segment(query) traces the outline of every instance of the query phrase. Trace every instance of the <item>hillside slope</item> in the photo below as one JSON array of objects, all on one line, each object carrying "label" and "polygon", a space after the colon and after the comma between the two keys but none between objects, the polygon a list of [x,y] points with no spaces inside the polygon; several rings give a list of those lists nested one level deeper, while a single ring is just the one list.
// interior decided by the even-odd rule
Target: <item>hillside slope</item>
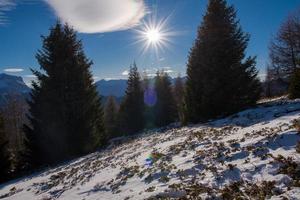
[{"label": "hillside slope", "polygon": [[256,108],[247,110],[227,118],[193,126],[148,132],[136,138],[126,138],[121,141],[116,141],[107,150],[94,153],[87,156],[55,168],[18,180],[0,186],[0,198],[17,200],[32,199],[42,200],[55,199],[85,200],[126,199],[166,199],[170,197],[186,199],[232,199],[239,196],[245,199],[300,199],[300,146],[296,149],[300,136],[294,129],[293,120],[300,118],[300,100],[293,101],[279,100],[264,103]]}]

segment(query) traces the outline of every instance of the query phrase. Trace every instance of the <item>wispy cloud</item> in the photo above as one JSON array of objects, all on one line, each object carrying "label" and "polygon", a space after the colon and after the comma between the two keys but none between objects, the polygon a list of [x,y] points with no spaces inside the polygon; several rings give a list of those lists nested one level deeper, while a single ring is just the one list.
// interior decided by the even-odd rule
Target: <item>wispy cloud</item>
[{"label": "wispy cloud", "polygon": [[259,72],[258,77],[261,81],[265,81],[267,74],[265,73],[260,73]]},{"label": "wispy cloud", "polygon": [[155,68],[149,69],[145,69],[142,71],[148,75],[146,76],[151,76],[149,77],[155,76],[157,71],[162,71],[169,74],[175,73],[175,71],[170,67],[164,67],[160,68]]},{"label": "wispy cloud", "polygon": [[146,14],[146,8],[144,0],[44,0],[53,8],[57,16],[64,22],[66,22],[73,26],[77,31],[84,33],[99,33],[123,30],[129,29],[139,24],[141,20]]},{"label": "wispy cloud", "polygon": [[174,71],[170,69],[168,70],[163,70],[164,72],[169,74],[174,73]]},{"label": "wispy cloud", "polygon": [[123,77],[124,76],[128,76],[129,74],[129,72],[130,71],[126,70],[122,72]]},{"label": "wispy cloud", "polygon": [[13,9],[16,5],[16,4],[15,0],[0,0],[0,25],[3,25],[7,23],[8,21],[5,15],[5,13]]},{"label": "wispy cloud", "polygon": [[22,72],[25,70],[21,68],[7,68],[2,71],[10,73],[17,73]]},{"label": "wispy cloud", "polygon": [[171,67],[163,67],[162,69],[164,72],[169,74],[174,73],[174,69],[173,71]]},{"label": "wispy cloud", "polygon": [[38,78],[34,75],[25,75],[24,78]]},{"label": "wispy cloud", "polygon": [[24,74],[23,79],[25,83],[28,87],[32,87],[32,81],[36,81],[37,79],[37,77],[35,75],[31,74],[27,75],[25,75]]}]

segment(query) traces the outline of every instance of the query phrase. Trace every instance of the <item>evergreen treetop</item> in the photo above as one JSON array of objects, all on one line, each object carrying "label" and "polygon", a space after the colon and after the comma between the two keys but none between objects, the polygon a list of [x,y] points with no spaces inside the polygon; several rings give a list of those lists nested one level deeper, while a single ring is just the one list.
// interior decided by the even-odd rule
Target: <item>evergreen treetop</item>
[{"label": "evergreen treetop", "polygon": [[25,129],[28,140],[27,144],[31,153],[31,158],[36,165],[43,163],[55,163],[62,160],[90,152],[94,150],[105,143],[105,137],[103,125],[103,114],[99,96],[93,83],[92,75],[90,72],[90,67],[92,63],[85,55],[83,50],[81,41],[78,40],[75,31],[67,25],[62,26],[59,22],[54,27],[50,29],[50,33],[47,37],[42,37],[43,41],[42,49],[38,51],[36,57],[40,66],[41,71],[32,70],[37,77],[37,81],[32,83],[33,89],[31,94],[29,119],[31,124],[25,127]]},{"label": "evergreen treetop", "polygon": [[233,6],[228,6],[226,0],[210,0],[202,23],[198,30],[198,34],[195,42],[190,52],[187,68],[187,80],[186,84],[185,111],[188,122],[195,122],[204,121],[211,118],[227,115],[247,107],[255,104],[260,94],[260,83],[257,77],[257,71],[255,68],[255,57],[246,57],[245,53],[249,39],[249,35],[243,32],[238,20],[236,18],[236,12]]},{"label": "evergreen treetop", "polygon": [[165,126],[175,121],[177,115],[175,102],[172,90],[172,84],[170,78],[167,73],[163,71],[161,72],[158,71],[156,76],[155,79],[155,89],[157,96],[157,101],[154,107],[155,117],[155,123],[157,127]]},{"label": "evergreen treetop", "polygon": [[144,101],[144,93],[142,84],[139,72],[137,67],[135,63],[131,66],[127,83],[127,87],[124,99],[120,107],[120,112],[119,121],[121,130],[123,135],[134,134],[144,129],[145,122],[144,117],[144,112],[145,108]]}]

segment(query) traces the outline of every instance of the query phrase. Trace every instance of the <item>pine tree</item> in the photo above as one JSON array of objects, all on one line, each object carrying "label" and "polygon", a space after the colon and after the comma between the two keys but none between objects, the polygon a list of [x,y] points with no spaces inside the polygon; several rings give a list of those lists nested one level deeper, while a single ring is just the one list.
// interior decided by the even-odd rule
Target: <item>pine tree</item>
[{"label": "pine tree", "polygon": [[109,138],[113,138],[119,136],[118,133],[118,126],[117,122],[118,111],[119,109],[115,99],[113,96],[110,96],[107,101],[104,111],[104,123],[107,137]]},{"label": "pine tree", "polygon": [[179,120],[183,125],[185,121],[184,116],[184,85],[182,77],[181,78],[179,74],[178,76],[175,80],[173,91],[174,97],[176,104],[177,116]]},{"label": "pine tree", "polygon": [[291,80],[289,90],[289,98],[293,99],[300,98],[300,69],[297,69],[294,74]]},{"label": "pine tree", "polygon": [[230,114],[255,104],[260,94],[260,83],[257,77],[257,71],[255,68],[255,58],[251,57],[245,58],[245,51],[247,47],[249,39],[249,35],[243,32],[236,17],[236,12],[234,7],[227,5],[226,0],[210,0],[204,19],[198,30],[198,36],[191,50],[188,62],[185,103],[185,112],[188,122],[198,122],[207,120],[213,118]]},{"label": "pine tree", "polygon": [[144,117],[144,111],[145,107],[144,102],[144,93],[139,72],[137,67],[135,63],[130,68],[129,79],[128,77],[126,93],[124,99],[125,100],[121,103],[119,115],[119,124],[122,136],[123,135],[129,135],[134,134],[144,129],[145,122]]},{"label": "pine tree", "polygon": [[7,137],[5,133],[4,124],[4,120],[1,114],[0,117],[0,183],[5,181],[8,180],[9,177],[10,163],[8,152],[8,140],[6,139]]},{"label": "pine tree", "polygon": [[150,79],[148,74],[145,70],[143,73],[143,81],[142,79],[143,84],[144,96],[145,109],[144,114],[145,118],[145,128],[147,129],[151,129],[155,128],[155,125],[154,120],[155,122],[154,106],[156,102],[157,98],[156,92],[154,88],[152,79]]},{"label": "pine tree", "polygon": [[155,122],[156,126],[160,127],[165,126],[175,121],[176,117],[176,107],[173,94],[172,91],[172,84],[168,75],[168,74],[162,71],[163,72],[157,72],[157,74],[155,78],[155,90],[157,94],[157,101],[154,107],[155,117]]},{"label": "pine tree", "polygon": [[43,38],[43,47],[38,53],[36,57],[44,73],[32,69],[38,80],[32,84],[33,88],[31,95],[29,115],[30,126],[25,126],[25,130],[28,141],[26,143],[31,156],[31,161],[33,165],[39,165],[49,163],[53,163],[87,153],[93,151],[98,147],[105,143],[105,137],[103,125],[103,114],[99,96],[94,85],[90,69],[92,62],[85,56],[81,42],[77,40],[76,32],[67,25],[62,26],[59,22],[50,31],[49,36]]},{"label": "pine tree", "polygon": [[24,151],[24,133],[22,130],[23,125],[26,121],[27,104],[24,98],[20,98],[17,94],[9,94],[7,97],[8,101],[2,109],[4,118],[5,128],[5,133],[10,136],[8,142],[10,158],[11,166],[11,171],[13,171],[15,175],[23,170],[24,165],[22,155]]}]

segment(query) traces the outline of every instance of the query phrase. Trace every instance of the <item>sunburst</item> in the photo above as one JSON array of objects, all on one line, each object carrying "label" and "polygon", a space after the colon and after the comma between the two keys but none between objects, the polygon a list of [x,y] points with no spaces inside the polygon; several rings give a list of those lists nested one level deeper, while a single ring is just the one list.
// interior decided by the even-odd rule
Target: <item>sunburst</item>
[{"label": "sunburst", "polygon": [[137,33],[137,41],[134,43],[142,43],[142,51],[140,52],[144,53],[150,50],[155,50],[157,56],[159,52],[164,50],[170,46],[171,42],[171,37],[177,34],[175,33],[177,32],[171,31],[171,30],[167,25],[168,20],[170,16],[168,17],[160,20],[156,20],[156,18],[150,17],[150,20],[146,21],[143,21],[141,25],[138,29],[134,29]]}]

